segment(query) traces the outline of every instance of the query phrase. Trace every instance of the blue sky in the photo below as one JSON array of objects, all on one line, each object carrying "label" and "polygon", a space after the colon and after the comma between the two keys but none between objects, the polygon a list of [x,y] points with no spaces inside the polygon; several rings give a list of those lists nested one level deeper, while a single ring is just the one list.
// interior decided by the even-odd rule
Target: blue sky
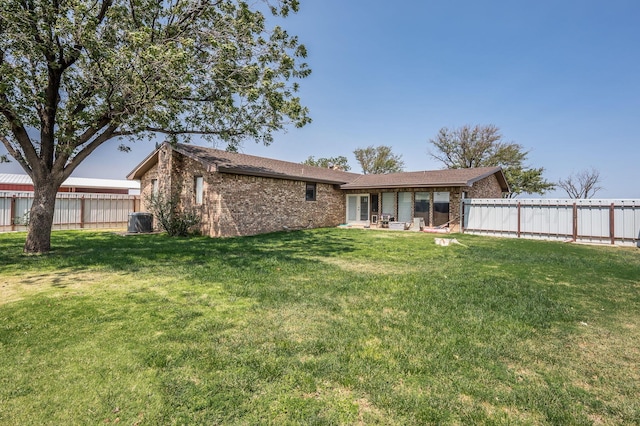
[{"label": "blue sky", "polygon": [[[519,143],[529,150],[528,165],[545,168],[544,177],[553,182],[574,172],[593,167],[600,171],[604,189],[597,196],[604,198],[640,198],[640,28],[640,2],[636,0],[494,0],[402,1],[356,0],[302,0],[300,12],[282,23],[308,47],[312,76],[301,81],[302,102],[310,108],[313,124],[276,135],[274,143],[268,148],[246,140],[241,152],[302,163],[310,154],[317,158],[344,155],[355,172],[361,171],[353,155],[354,149],[371,145],[388,145],[405,160],[406,170],[442,169],[442,165],[429,156],[430,141],[442,127],[456,128],[465,124],[497,125],[507,141]],[[138,142],[127,155],[116,150],[117,142],[104,145],[76,171],[75,176],[122,178],[153,149],[152,143]],[[15,163],[0,166],[0,172],[20,172]],[[566,197],[559,189],[549,197]]]}]

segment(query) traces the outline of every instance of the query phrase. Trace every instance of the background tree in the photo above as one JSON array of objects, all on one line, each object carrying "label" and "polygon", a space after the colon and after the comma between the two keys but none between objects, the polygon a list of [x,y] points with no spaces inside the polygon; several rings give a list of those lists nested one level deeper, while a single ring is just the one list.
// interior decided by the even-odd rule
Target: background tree
[{"label": "background tree", "polygon": [[377,147],[371,146],[364,148],[358,148],[353,152],[362,169],[362,174],[383,174],[399,172],[403,171],[404,165],[400,155],[393,154],[391,147],[382,145]]},{"label": "background tree", "polygon": [[554,188],[556,184],[546,181],[542,176],[544,168],[531,168],[524,165],[528,154],[521,145],[515,143],[503,141],[503,137],[498,128],[492,125],[476,126],[465,125],[457,129],[452,130],[441,128],[436,138],[429,140],[436,150],[430,154],[433,158],[440,161],[448,168],[494,167],[501,166],[511,190],[509,197],[513,197],[523,193],[532,193],[542,194]]},{"label": "background tree", "polygon": [[600,172],[594,168],[589,169],[591,170],[584,170],[570,175],[565,179],[560,179],[557,184],[561,188],[568,194],[569,198],[576,199],[590,199],[603,187],[597,186],[600,182]]},{"label": "background tree", "polygon": [[298,80],[311,72],[301,59],[307,55],[304,46],[278,26],[267,28],[267,19],[262,9],[280,18],[298,10],[298,0],[272,0],[248,3],[240,0],[172,0],[156,2],[144,0],[3,0],[0,4],[0,142],[33,180],[35,194],[24,251],[32,253],[49,251],[56,192],[61,184],[98,146],[113,138],[141,138],[165,133],[173,141],[195,135],[226,142],[231,150],[247,137],[270,144],[273,133],[288,125],[302,126],[309,122],[308,113],[295,95]]},{"label": "background tree", "polygon": [[309,156],[302,164],[326,168],[332,167],[345,171],[349,171],[351,168],[348,163],[348,159],[343,156],[332,157],[326,158],[323,157],[316,159],[312,156]]}]

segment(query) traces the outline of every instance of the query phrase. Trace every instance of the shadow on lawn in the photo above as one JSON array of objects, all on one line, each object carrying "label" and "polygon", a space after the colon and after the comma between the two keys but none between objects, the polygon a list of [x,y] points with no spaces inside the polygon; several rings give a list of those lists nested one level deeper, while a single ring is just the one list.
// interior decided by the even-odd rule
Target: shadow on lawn
[{"label": "shadow on lawn", "polygon": [[0,267],[36,268],[46,266],[79,270],[97,266],[115,270],[132,271],[149,264],[169,262],[177,262],[181,264],[200,265],[208,264],[213,259],[224,262],[226,266],[241,267],[250,267],[258,260],[267,258],[282,262],[300,262],[309,257],[331,257],[353,251],[358,242],[345,233],[337,235],[322,230],[264,234],[255,236],[234,238],[184,237],[169,237],[165,234],[158,234],[123,236],[115,233],[78,231],[54,232],[52,236],[52,249],[50,253],[39,256],[26,255],[22,253],[23,235],[16,234],[0,239],[0,251],[5,253],[0,258]]}]

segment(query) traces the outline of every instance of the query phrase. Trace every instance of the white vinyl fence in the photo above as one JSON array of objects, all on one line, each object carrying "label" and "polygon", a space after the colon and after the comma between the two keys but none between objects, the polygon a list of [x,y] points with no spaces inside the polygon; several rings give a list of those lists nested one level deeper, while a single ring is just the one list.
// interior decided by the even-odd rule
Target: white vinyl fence
[{"label": "white vinyl fence", "polygon": [[[66,193],[58,193],[54,213],[53,229],[107,228],[126,228],[129,214],[140,210],[140,197],[133,195],[104,194]],[[0,232],[26,230],[29,212],[33,199],[33,192],[0,192]]]},{"label": "white vinyl fence", "polygon": [[583,200],[561,199],[531,199],[527,200],[509,199],[465,199],[461,204],[461,209],[463,232],[474,234],[526,238],[544,239],[635,246],[640,247],[640,200],[611,200],[599,199]]}]

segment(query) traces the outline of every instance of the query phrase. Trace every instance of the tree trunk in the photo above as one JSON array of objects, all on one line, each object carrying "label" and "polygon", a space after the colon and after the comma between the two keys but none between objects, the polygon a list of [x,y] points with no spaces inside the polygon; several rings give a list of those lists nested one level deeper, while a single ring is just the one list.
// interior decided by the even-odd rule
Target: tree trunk
[{"label": "tree trunk", "polygon": [[24,252],[33,254],[40,253],[45,253],[50,251],[50,240],[53,221],[55,202],[58,187],[52,182],[46,182],[42,183],[38,182],[34,179],[34,199],[30,211],[27,237],[24,248]]}]

